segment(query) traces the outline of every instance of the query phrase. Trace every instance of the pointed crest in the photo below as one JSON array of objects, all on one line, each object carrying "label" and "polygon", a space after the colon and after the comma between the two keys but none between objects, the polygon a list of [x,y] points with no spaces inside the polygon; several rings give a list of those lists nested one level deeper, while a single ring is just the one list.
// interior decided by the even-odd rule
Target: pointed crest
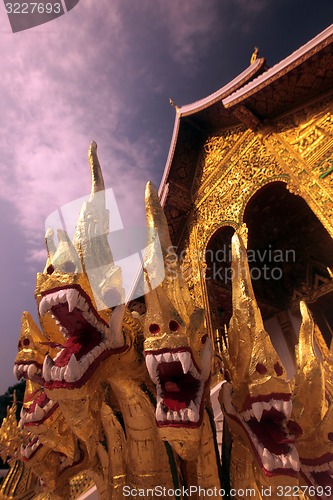
[{"label": "pointed crest", "polygon": [[[82,258],[84,262],[84,267],[89,277],[90,283],[93,290],[98,307],[102,309],[116,304],[107,304],[103,298],[108,297],[110,291],[118,290],[119,300],[119,304],[123,299],[121,269],[114,264],[112,252],[108,241],[109,227],[109,212],[106,208],[105,189],[103,176],[97,153],[97,144],[93,141],[90,146],[88,155],[91,172],[92,184],[90,199],[83,204],[76,226],[74,242],[77,252]],[[116,293],[111,293],[113,298]]]},{"label": "pointed crest", "polygon": [[68,235],[67,232],[61,229],[57,229],[57,234],[59,242],[56,251],[53,256],[51,260],[52,265],[54,269],[58,272],[69,273],[78,273],[82,272],[82,267],[81,262],[75,248]]},{"label": "pointed crest", "polygon": [[92,184],[91,199],[93,198],[94,194],[100,191],[104,191],[105,189],[104,181],[100,164],[98,159],[97,152],[97,143],[94,141],[92,141],[88,153],[89,162],[91,170],[92,180]]},{"label": "pointed crest", "polygon": [[46,339],[28,311],[24,311],[21,320],[21,330],[19,340],[18,353],[16,357],[15,363],[25,362],[29,362],[29,361],[43,364],[44,358],[48,350],[47,346],[44,345]]},{"label": "pointed crest", "polygon": [[247,258],[246,249],[240,231],[236,231],[232,238],[232,302],[233,312],[228,331],[228,357],[232,365],[237,367],[243,372],[237,377],[240,381],[244,375],[248,373],[256,333],[264,330],[261,314],[254,295]]},{"label": "pointed crest", "polygon": [[306,428],[312,430],[323,418],[327,410],[325,394],[325,374],[323,366],[314,349],[314,322],[310,312],[305,302],[301,301],[300,306],[302,321],[299,336],[299,342],[296,347],[297,369],[295,384],[295,393],[297,396],[294,403],[295,407],[295,411],[299,416],[302,428]]},{"label": "pointed crest", "polygon": [[154,184],[149,180],[146,185],[145,194],[146,212],[146,216],[147,224],[148,228],[155,228],[158,233],[159,240],[163,251],[166,255],[170,250],[168,249],[172,248],[172,244],[170,236],[166,217],[164,212],[161,206],[159,198],[157,189]]},{"label": "pointed crest", "polygon": [[[247,390],[263,390],[264,383],[266,392],[272,391],[274,385],[276,391],[287,391],[286,373],[281,365],[279,357],[275,350],[268,334],[265,330],[261,313],[256,300],[251,280],[251,275],[247,257],[247,251],[243,241],[243,236],[247,237],[247,231],[244,223],[235,233],[232,238],[232,300],[233,312],[228,331],[228,347],[223,354],[226,367],[230,373],[235,393],[240,397],[239,402],[245,395]],[[243,383],[247,378],[248,384]]]},{"label": "pointed crest", "polygon": [[109,212],[106,208],[106,200],[104,180],[100,164],[97,155],[97,144],[92,142],[89,149],[88,156],[91,174],[91,191],[89,199],[83,203],[75,228],[73,243],[64,229],[57,229],[59,243],[56,248],[52,230],[48,229],[46,233],[46,242],[48,257],[45,269],[43,274],[68,274],[77,275],[82,273],[88,278],[90,287],[93,293],[97,309],[102,310],[115,306],[124,301],[124,291],[122,287],[122,279],[121,270],[114,262],[108,239],[109,231]]},{"label": "pointed crest", "polygon": [[[169,310],[186,324],[190,324],[190,318],[193,313],[195,308],[186,283],[183,277],[183,273],[173,246],[170,236],[166,217],[160,203],[157,190],[153,183],[148,182],[146,186],[145,196],[147,224],[148,228],[148,238],[145,257],[146,281],[150,290],[146,295],[147,304],[155,302],[155,306],[151,305],[150,309],[156,309],[158,303],[161,305],[157,309],[164,310]],[[164,261],[162,270],[160,263],[156,261],[156,245],[160,244]],[[161,282],[162,275],[165,275],[161,285],[155,289],[151,289],[150,283],[154,282],[156,283]]]}]

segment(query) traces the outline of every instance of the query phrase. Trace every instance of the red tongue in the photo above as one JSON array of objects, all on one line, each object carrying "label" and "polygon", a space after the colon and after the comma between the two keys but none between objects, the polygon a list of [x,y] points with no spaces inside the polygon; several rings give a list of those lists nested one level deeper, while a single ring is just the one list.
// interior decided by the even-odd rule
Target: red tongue
[{"label": "red tongue", "polygon": [[165,388],[167,392],[180,392],[180,389],[176,383],[168,381],[168,382],[165,383]]},{"label": "red tongue", "polygon": [[72,354],[74,354],[78,360],[93,349],[97,345],[101,342],[101,334],[96,330],[86,331],[86,335],[74,335],[67,339],[64,345],[64,348],[60,355],[58,356],[55,365],[61,367],[67,365],[69,361]]},{"label": "red tongue", "polygon": [[275,425],[266,425],[265,427],[265,431],[271,435],[272,440],[279,444],[289,443],[293,443],[294,439],[290,438],[285,432],[282,428]]},{"label": "red tongue", "polygon": [[170,399],[166,397],[164,397],[163,402],[165,406],[166,406],[168,410],[179,411],[180,409],[184,409],[187,408],[187,405],[185,401],[182,401],[178,400],[174,397],[175,398],[171,397]]},{"label": "red tongue", "polygon": [[256,435],[259,440],[270,452],[278,455],[283,453],[287,454],[290,448],[288,444],[289,440],[285,431],[283,427],[278,423],[271,419],[265,419],[258,423],[253,417],[248,423],[251,429]]},{"label": "red tongue", "polygon": [[[78,336],[72,336],[66,341],[64,350],[61,353],[57,358],[56,362],[56,366],[65,366],[67,365],[72,354],[78,354],[82,347],[82,341],[83,341],[82,337]],[[78,360],[78,356],[76,356],[77,358]]]}]

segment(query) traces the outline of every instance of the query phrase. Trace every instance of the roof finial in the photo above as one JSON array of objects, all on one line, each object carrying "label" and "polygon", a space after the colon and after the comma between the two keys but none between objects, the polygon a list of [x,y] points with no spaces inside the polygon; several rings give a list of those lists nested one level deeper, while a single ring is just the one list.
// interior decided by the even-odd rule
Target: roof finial
[{"label": "roof finial", "polygon": [[253,52],[250,60],[250,64],[254,64],[258,57],[259,52],[259,48],[258,47],[254,47],[254,52]]},{"label": "roof finial", "polygon": [[175,108],[176,112],[180,109],[179,108],[173,100],[172,98],[169,98],[169,101],[171,105]]}]

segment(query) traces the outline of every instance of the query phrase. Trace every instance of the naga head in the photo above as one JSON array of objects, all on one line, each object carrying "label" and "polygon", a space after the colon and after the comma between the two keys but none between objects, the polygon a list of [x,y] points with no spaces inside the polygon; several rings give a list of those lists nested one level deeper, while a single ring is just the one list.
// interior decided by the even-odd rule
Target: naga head
[{"label": "naga head", "polygon": [[49,353],[54,356],[56,355],[55,344],[47,341],[29,313],[25,311],[22,316],[21,331],[18,346],[18,353],[15,361],[14,372],[17,378],[26,378],[26,386],[21,414],[20,426],[32,439],[21,450],[23,459],[28,459],[37,449],[40,444],[63,454],[69,461],[73,462],[76,450],[76,442],[73,435],[69,429],[59,408],[59,404],[47,396],[41,383],[43,382],[41,370],[45,356]]},{"label": "naga head", "polygon": [[[7,415],[4,419],[0,428],[0,455],[3,461],[7,460],[9,464],[14,462],[20,460],[26,464],[26,466],[34,472],[36,476],[40,477],[43,472],[49,474],[44,465],[48,452],[47,448],[42,445],[35,436],[18,424],[16,417],[17,403],[15,391],[13,397],[13,402],[12,406],[7,408]],[[50,474],[55,476],[53,470]]]},{"label": "naga head", "polygon": [[[145,277],[148,290],[145,296],[147,309],[144,327],[144,350],[146,365],[151,379],[156,386],[157,399],[156,420],[162,439],[168,441],[182,458],[195,459],[200,442],[205,400],[208,394],[212,357],[212,344],[206,332],[204,310],[194,306],[174,253],[164,212],[160,204],[156,188],[149,182],[146,188],[146,208],[149,236],[145,259]],[[159,248],[162,250],[163,259],[159,263],[157,256]]]},{"label": "naga head", "polygon": [[47,341],[29,313],[25,311],[22,316],[21,332],[18,344],[18,353],[15,361],[14,372],[18,378],[26,378],[26,384],[23,403],[20,415],[19,430],[21,442],[19,457],[34,474],[39,477],[45,491],[52,491],[62,489],[67,480],[68,470],[74,471],[87,462],[87,455],[84,445],[80,444],[68,425],[60,409],[58,402],[49,399],[40,383],[42,381],[41,370],[44,357],[48,353],[52,356],[56,356],[58,343]]},{"label": "naga head", "polygon": [[52,341],[61,335],[61,341],[57,340],[57,356],[47,354],[44,359],[42,374],[44,388],[48,397],[58,402],[67,422],[75,433],[86,445],[91,460],[96,452],[101,434],[100,410],[104,395],[102,384],[107,378],[108,373],[116,371],[119,364],[119,359],[129,352],[135,341],[136,322],[124,305],[121,270],[114,262],[112,252],[108,242],[109,226],[109,212],[106,208],[104,182],[97,154],[97,145],[93,141],[89,150],[89,161],[92,178],[91,198],[83,204],[75,229],[73,242],[65,230],[59,229],[57,246],[52,231],[48,230],[46,234],[46,242],[48,257],[44,272],[37,274],[36,296],[43,332]]},{"label": "naga head", "polygon": [[[79,453],[77,439],[69,427],[61,411],[57,402],[49,399],[42,387],[28,380],[26,384],[26,388],[23,405],[21,412],[20,426],[26,430],[33,437],[37,447],[40,444],[54,451],[62,454],[68,464],[72,464]],[[29,458],[27,453],[23,452],[23,457]]]},{"label": "naga head", "polygon": [[[43,408],[44,396],[45,394],[42,388],[36,389],[36,384],[27,381],[23,407],[22,406],[20,425],[23,435],[20,450],[20,458],[25,464],[40,480],[44,490],[52,492],[62,484],[62,475],[64,471],[75,466],[82,461],[84,456],[60,412],[58,405],[53,406],[54,410],[48,413],[48,409],[47,405],[51,406],[55,402],[49,401]],[[36,409],[37,407],[42,409],[40,414]],[[45,411],[43,420],[41,412]]]},{"label": "naga head", "polygon": [[89,150],[89,159],[92,176],[92,189],[90,199],[83,204],[76,227],[73,243],[64,229],[58,229],[58,245],[56,246],[52,230],[46,232],[46,243],[48,255],[47,263],[43,272],[37,275],[36,297],[42,322],[48,315],[48,327],[52,324],[64,336],[59,355],[53,360],[49,355],[44,359],[43,374],[46,389],[51,390],[73,389],[79,389],[91,378],[101,361],[114,354],[119,354],[128,348],[121,328],[112,328],[114,321],[111,305],[122,304],[121,269],[114,264],[112,253],[108,242],[109,214],[105,206],[104,182],[96,151],[98,146],[93,141]]},{"label": "naga head", "polygon": [[50,348],[48,345],[47,339],[40,330],[34,321],[30,313],[26,311],[22,315],[20,336],[18,343],[18,353],[15,360],[13,372],[15,376],[18,380],[22,378],[31,380],[39,384],[43,384],[42,374],[42,370],[44,359]]},{"label": "naga head", "polygon": [[233,312],[228,331],[228,345],[224,351],[223,358],[226,381],[223,385],[220,397],[221,405],[232,433],[239,436],[253,454],[254,461],[265,475],[270,477],[278,475],[296,476],[299,469],[298,455],[294,443],[294,437],[288,425],[292,409],[291,383],[286,379],[286,373],[264,327],[260,311],[253,291],[245,246],[242,237],[244,226],[232,237],[232,298]]},{"label": "naga head", "polygon": [[321,352],[315,348],[315,337],[317,328],[305,303],[301,301],[300,306],[302,317],[302,321],[299,338],[299,342],[296,348],[297,364],[293,405],[293,417],[303,432],[297,440],[297,448],[299,453],[301,465],[301,478],[306,485],[314,487],[318,499],[331,498],[331,494],[327,494],[328,488],[332,494],[333,488],[333,387],[332,383],[333,377],[333,354],[332,349]]}]

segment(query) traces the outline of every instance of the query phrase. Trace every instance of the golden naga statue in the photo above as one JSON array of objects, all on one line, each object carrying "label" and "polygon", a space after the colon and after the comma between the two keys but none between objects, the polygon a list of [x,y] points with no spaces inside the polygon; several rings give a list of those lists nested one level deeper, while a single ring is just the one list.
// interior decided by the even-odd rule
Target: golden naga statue
[{"label": "golden naga statue", "polygon": [[292,384],[287,380],[285,371],[264,327],[262,317],[256,301],[252,286],[246,251],[242,235],[243,228],[232,237],[232,298],[233,312],[228,331],[228,343],[223,354],[226,381],[221,388],[220,399],[222,408],[233,438],[230,471],[231,486],[236,489],[251,487],[256,489],[256,497],[263,498],[262,489],[286,485],[297,485],[297,479],[300,466],[298,454],[294,443],[295,439],[289,426],[292,409]]},{"label": "golden naga statue", "polygon": [[[92,193],[89,201],[83,205],[77,225],[73,244],[63,230],[59,232],[59,243],[57,249],[49,232],[47,239],[49,257],[44,272],[37,276],[36,296],[41,320],[49,316],[53,329],[57,327],[63,337],[58,355],[54,358],[49,354],[44,358],[43,373],[45,391],[49,397],[58,402],[65,419],[72,431],[85,446],[90,459],[107,451],[108,465],[112,477],[107,495],[111,487],[115,498],[122,498],[122,487],[127,484],[134,488],[163,485],[173,487],[177,471],[172,472],[169,455],[163,442],[158,439],[158,432],[154,424],[154,407],[149,394],[150,383],[142,355],[142,333],[140,321],[134,318],[123,304],[123,294],[120,269],[114,264],[111,250],[108,243],[108,215],[105,205],[103,177],[96,153],[96,144],[92,143],[89,153],[92,178]],[[111,298],[120,304],[113,308],[107,306]],[[116,438],[109,433],[111,428],[117,433]],[[108,447],[101,446],[107,436]],[[103,266],[103,274],[97,272]],[[91,271],[88,278],[87,269]]]},{"label": "golden naga statue", "polygon": [[[148,233],[144,269],[146,313],[131,313],[125,302],[121,269],[115,264],[108,240],[109,222],[102,171],[97,156],[97,145],[93,141],[89,150],[89,161],[92,177],[92,187],[90,199],[83,204],[72,241],[64,230],[58,229],[58,244],[51,229],[46,232],[47,261],[45,269],[37,275],[36,294],[40,326],[24,311],[14,371],[18,379],[26,378],[26,388],[19,427],[15,419],[16,403],[9,409],[0,431],[0,449],[3,457],[12,456],[11,468],[0,490],[0,498],[19,499],[18,482],[23,490],[41,500],[47,493],[53,499],[74,498],[73,484],[83,484],[81,490],[94,483],[102,500],[137,497],[140,488],[147,499],[161,498],[162,487],[168,490],[170,498],[204,498],[204,490],[216,498],[227,498],[223,485],[229,482],[222,474],[210,399],[211,368],[214,348],[207,333],[204,310],[193,303],[170,239],[167,222],[155,187],[148,182],[145,195]],[[333,356],[331,352],[320,358],[314,347],[313,334],[315,326],[305,304],[300,305],[303,319],[297,351],[298,366],[295,380],[288,380],[285,369],[266,332],[252,287],[246,252],[246,227],[241,227],[232,238],[232,293],[233,311],[223,355],[225,380],[220,395],[221,406],[233,440],[230,463],[230,484],[239,493],[235,498],[245,498],[249,487],[257,498],[284,497],[284,487],[299,488],[303,485],[314,487],[318,499],[330,498],[332,450],[332,382]]]},{"label": "golden naga statue", "polygon": [[332,348],[321,354],[315,346],[316,326],[305,303],[301,302],[302,323],[300,330],[299,343],[296,350],[297,358],[297,369],[293,402],[293,417],[300,427],[299,436],[297,440],[297,448],[299,453],[301,466],[300,475],[300,483],[308,487],[310,493],[314,493],[319,500],[333,497],[333,411],[333,388],[332,384],[333,364],[333,355]]},{"label": "golden naga statue", "polygon": [[[114,265],[112,254],[107,241],[108,227],[108,215],[105,206],[103,178],[96,153],[96,144],[92,143],[89,154],[92,177],[92,192],[90,200],[83,206],[77,225],[73,244],[64,231],[58,230],[59,245],[55,245],[52,232],[48,231],[46,237],[48,258],[44,271],[37,276],[36,297],[42,329],[43,341],[38,340],[43,352],[37,348],[25,360],[16,359],[15,373],[42,385],[38,401],[30,405],[26,402],[23,412],[24,425],[33,427],[32,431],[48,446],[52,443],[55,409],[50,418],[36,424],[44,409],[44,401],[53,402],[57,408],[58,418],[63,420],[63,429],[69,438],[68,447],[73,438],[80,451],[91,461],[86,473],[94,477],[102,466],[104,481],[96,482],[101,498],[123,498],[122,489],[125,485],[137,488],[163,486],[167,488],[175,488],[183,484],[180,462],[169,446],[160,439],[155,422],[154,387],[148,375],[142,353],[143,335],[140,321],[134,318],[123,304],[123,294],[120,269]],[[113,308],[105,306],[111,297],[120,304]],[[74,460],[72,450],[62,450],[69,460]],[[36,332],[39,328],[30,321],[27,330]],[[103,276],[96,271],[103,265]],[[29,345],[35,346],[30,334]],[[28,340],[21,339],[21,344],[26,345]],[[87,269],[92,270],[88,278]],[[74,465],[67,464],[70,470]]]},{"label": "golden naga statue", "polygon": [[[175,258],[165,215],[161,206],[156,188],[149,182],[146,188],[146,206],[147,222],[150,238],[148,242],[145,259],[145,277],[149,290],[145,297],[147,309],[144,325],[144,350],[146,365],[151,379],[156,386],[156,422],[161,438],[170,444],[174,450],[185,462],[185,466],[188,476],[195,474],[200,488],[221,488],[219,477],[219,466],[214,444],[215,435],[211,425],[209,402],[209,387],[212,358],[212,343],[206,332],[204,310],[196,307],[192,301],[179,264]],[[162,270],[155,253],[157,236],[163,255]],[[161,271],[165,276],[163,280],[156,288],[152,288],[151,282],[156,282]]]},{"label": "golden naga statue", "polygon": [[69,497],[70,489],[70,480],[79,473],[95,470],[91,482],[100,486],[103,481],[102,477],[102,467],[97,463],[92,464],[89,460],[86,452],[68,426],[60,410],[58,402],[48,399],[43,387],[42,364],[47,352],[56,354],[53,344],[47,341],[29,313],[24,312],[22,316],[21,334],[18,345],[19,351],[15,361],[14,371],[19,378],[24,373],[26,380],[26,387],[21,415],[20,426],[27,438],[20,448],[21,459],[26,465],[40,480],[40,490],[52,493],[52,499]]}]

